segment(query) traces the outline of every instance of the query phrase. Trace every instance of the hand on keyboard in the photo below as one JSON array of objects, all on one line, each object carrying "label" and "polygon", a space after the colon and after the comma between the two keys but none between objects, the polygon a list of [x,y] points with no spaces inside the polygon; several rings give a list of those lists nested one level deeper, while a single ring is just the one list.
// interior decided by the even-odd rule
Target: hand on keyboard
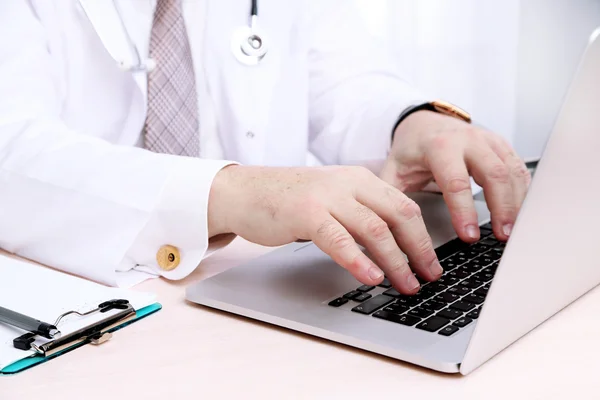
[{"label": "hand on keyboard", "polygon": [[479,238],[477,213],[474,206],[471,188],[470,175],[484,190],[485,197],[491,213],[493,230],[499,240],[508,240],[531,179],[530,172],[511,146],[501,137],[486,130],[453,117],[429,111],[417,111],[406,118],[398,127],[395,133],[392,147],[381,174],[383,179],[404,191],[414,192],[422,189],[435,182],[443,194],[450,211],[454,228],[462,240],[471,243]]},{"label": "hand on keyboard", "polygon": [[[415,294],[420,286],[413,272],[425,281],[436,280],[443,273],[420,213],[420,208],[399,190],[381,180],[367,169],[356,167],[290,168],[230,166],[220,171],[213,185],[209,207],[209,231],[213,234],[233,232],[255,243],[272,246],[290,243],[300,239],[311,240],[335,261],[350,272],[364,285],[377,285],[382,283],[385,274],[394,287],[404,294]],[[377,265],[362,252],[357,243],[367,248]],[[406,261],[403,252],[409,256],[410,266]]]}]

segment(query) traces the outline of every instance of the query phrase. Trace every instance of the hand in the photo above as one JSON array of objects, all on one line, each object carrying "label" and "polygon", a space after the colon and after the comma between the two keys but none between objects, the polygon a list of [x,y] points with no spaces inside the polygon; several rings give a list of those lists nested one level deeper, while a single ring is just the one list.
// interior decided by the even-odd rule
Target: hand
[{"label": "hand", "polygon": [[[394,287],[403,294],[415,294],[420,287],[412,272],[411,268],[423,279],[431,281],[438,279],[443,272],[433,248],[431,239],[427,232],[418,206],[400,191],[382,180],[366,169],[358,167],[288,168],[230,166],[220,171],[213,182],[209,203],[209,236],[227,233],[234,233],[252,242],[269,246],[283,245],[300,240],[311,240],[337,263],[346,269],[363,284],[374,285],[381,283],[384,271]],[[369,259],[360,249],[357,242],[367,248],[378,265]],[[410,267],[407,263],[401,249],[409,257]]]},{"label": "hand", "polygon": [[478,240],[480,236],[470,181],[471,174],[475,182],[483,188],[486,201],[491,213],[492,224],[495,236],[501,240],[508,240],[531,179],[530,174],[525,165],[508,143],[501,137],[455,118],[428,111],[418,111],[405,119],[397,128],[390,153],[380,175],[382,179],[406,193],[421,190],[434,180],[442,192],[451,214],[454,227],[460,238],[468,243]]}]

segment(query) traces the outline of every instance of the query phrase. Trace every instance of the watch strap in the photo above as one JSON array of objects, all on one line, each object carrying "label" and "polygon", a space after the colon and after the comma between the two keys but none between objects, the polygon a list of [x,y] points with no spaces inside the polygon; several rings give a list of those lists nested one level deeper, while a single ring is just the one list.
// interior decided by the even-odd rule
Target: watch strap
[{"label": "watch strap", "polygon": [[441,101],[434,101],[416,105],[414,105],[407,108],[401,113],[392,131],[392,140],[398,126],[409,116],[414,113],[420,111],[429,111],[436,112],[460,119],[468,123],[472,123],[471,116],[467,112],[447,102]]}]

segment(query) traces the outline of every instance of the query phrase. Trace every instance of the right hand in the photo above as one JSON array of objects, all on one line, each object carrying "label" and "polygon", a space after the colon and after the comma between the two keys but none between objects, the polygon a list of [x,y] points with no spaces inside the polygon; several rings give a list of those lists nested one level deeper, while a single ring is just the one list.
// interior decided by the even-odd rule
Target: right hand
[{"label": "right hand", "polygon": [[[413,294],[419,291],[419,284],[412,272],[428,281],[437,280],[443,272],[435,253],[418,206],[404,194],[363,167],[313,167],[297,168],[251,167],[234,165],[225,168],[218,173],[212,185],[209,203],[209,236],[227,233],[234,233],[252,242],[267,246],[278,246],[301,240],[310,240],[363,284],[376,285],[382,282],[384,273],[398,291],[405,294]],[[357,243],[365,247],[376,261],[377,265],[362,252]],[[403,252],[409,257],[410,265],[406,262]]]}]

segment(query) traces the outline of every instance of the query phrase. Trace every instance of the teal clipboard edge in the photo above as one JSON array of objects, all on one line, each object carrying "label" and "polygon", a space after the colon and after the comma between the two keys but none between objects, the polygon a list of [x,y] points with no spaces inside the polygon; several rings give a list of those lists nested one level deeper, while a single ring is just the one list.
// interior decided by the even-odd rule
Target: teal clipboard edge
[{"label": "teal clipboard edge", "polygon": [[[86,344],[87,343],[80,343],[64,350],[49,357],[36,356],[25,358],[5,367],[4,369],[0,370],[0,375],[11,375],[33,367],[51,360]],[[132,320],[129,321],[110,330],[110,332],[114,332],[150,315],[162,309],[162,304],[156,303],[136,311],[136,317]]]}]

